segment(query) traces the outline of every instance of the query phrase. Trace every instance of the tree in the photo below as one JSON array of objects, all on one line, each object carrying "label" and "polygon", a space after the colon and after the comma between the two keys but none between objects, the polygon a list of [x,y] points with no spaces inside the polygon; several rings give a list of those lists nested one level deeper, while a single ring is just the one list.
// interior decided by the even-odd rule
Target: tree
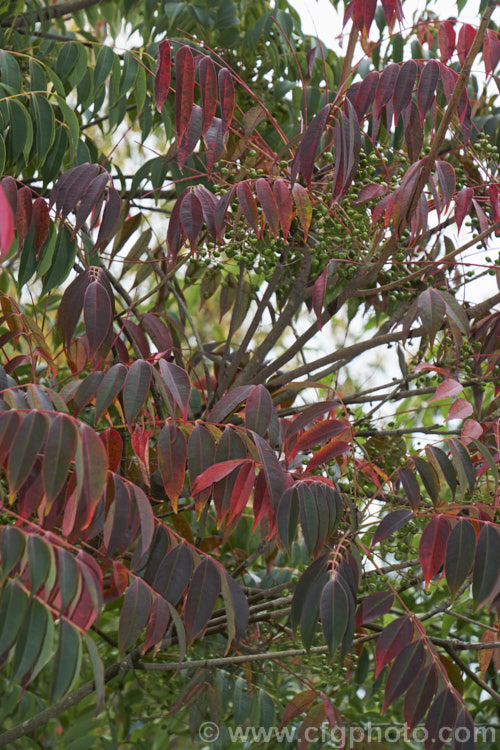
[{"label": "tree", "polygon": [[[76,0],[46,5],[5,0],[0,6],[0,217],[1,290],[0,447],[0,652],[2,691],[0,747],[165,747],[185,747],[190,735],[211,748],[235,747],[252,746],[304,748],[319,737],[327,748],[345,731],[347,747],[490,748],[499,729],[500,585],[498,358],[500,294],[489,288],[500,262],[486,254],[500,232],[498,66],[500,51],[494,0],[483,0],[477,26],[424,9],[411,26],[400,0],[352,0],[343,11],[347,45],[342,56],[302,33],[298,14],[285,2],[204,0],[194,3]],[[398,355],[373,374],[366,354]]]}]

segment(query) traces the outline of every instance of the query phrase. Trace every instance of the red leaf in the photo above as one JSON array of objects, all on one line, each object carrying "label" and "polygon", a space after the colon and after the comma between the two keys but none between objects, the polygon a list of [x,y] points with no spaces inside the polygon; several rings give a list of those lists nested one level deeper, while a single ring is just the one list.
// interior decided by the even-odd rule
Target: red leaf
[{"label": "red leaf", "polygon": [[440,160],[436,160],[436,171],[440,185],[442,194],[444,198],[444,209],[446,210],[448,207],[455,191],[456,179],[454,167],[450,163]]},{"label": "red leaf", "polygon": [[279,226],[278,207],[272,190],[268,182],[263,178],[259,178],[256,182],[256,190],[258,198],[262,207],[271,232],[276,240],[278,234]]},{"label": "red leaf", "polygon": [[440,71],[439,64],[434,60],[430,60],[424,65],[417,91],[417,105],[420,116],[421,125],[423,125],[425,117],[431,106],[435,97],[435,91]]},{"label": "red leaf", "polygon": [[462,222],[469,211],[471,206],[474,193],[473,188],[469,187],[464,187],[459,191],[455,197],[455,221],[457,225],[457,232],[460,232]]},{"label": "red leaf", "polygon": [[457,395],[463,391],[463,386],[457,381],[452,378],[446,378],[443,382],[438,385],[435,393],[429,401],[439,400],[443,398],[451,397]]},{"label": "red leaf", "polygon": [[264,436],[270,425],[274,409],[273,402],[268,390],[262,385],[257,385],[252,390],[248,396],[245,410],[245,425],[248,429],[253,430]]},{"label": "red leaf", "polygon": [[149,433],[138,425],[136,425],[131,438],[131,446],[138,460],[142,477],[147,487],[149,487],[150,483],[149,458]]},{"label": "red leaf", "polygon": [[395,91],[395,86],[399,75],[400,69],[398,64],[392,63],[385,68],[382,72],[379,80],[375,96],[375,103],[374,116],[376,120],[380,117],[382,109],[393,96]]},{"label": "red leaf", "polygon": [[254,465],[253,460],[248,458],[239,458],[220,462],[214,465],[209,467],[198,476],[194,480],[191,485],[191,491],[193,495],[197,494],[212,486],[215,483],[220,481],[232,473],[235,469],[245,465]]},{"label": "red leaf", "polygon": [[399,510],[391,511],[384,517],[378,526],[372,540],[371,547],[386,538],[405,525],[414,518],[413,512],[406,509],[401,509]]},{"label": "red leaf", "polygon": [[425,650],[422,641],[418,640],[411,643],[401,650],[394,662],[390,670],[386,681],[384,703],[381,710],[381,714],[399,697],[408,689],[415,679],[418,673],[424,664],[425,656]]},{"label": "red leaf", "polygon": [[89,344],[89,354],[91,358],[97,353],[107,338],[112,326],[112,308],[111,303],[107,289],[98,281],[91,281],[85,292],[83,306],[85,326],[87,337]]},{"label": "red leaf", "polygon": [[419,113],[415,104],[412,100],[410,104],[403,113],[404,125],[404,136],[410,162],[414,163],[419,159],[423,145],[424,135]]},{"label": "red leaf", "polygon": [[317,321],[319,330],[322,330],[322,316],[321,316],[324,298],[326,290],[331,260],[329,262],[323,271],[314,283],[312,295],[312,305]]},{"label": "red leaf", "polygon": [[486,73],[488,75],[494,72],[500,59],[500,40],[497,32],[492,29],[487,29],[483,47],[483,56]]},{"label": "red leaf", "polygon": [[411,470],[407,468],[398,468],[398,474],[399,478],[405,492],[407,498],[413,510],[414,510],[420,505],[420,490],[417,479]]},{"label": "red leaf", "polygon": [[464,419],[470,416],[473,412],[473,408],[471,404],[467,400],[463,398],[459,398],[454,401],[451,405],[449,410],[447,419]]},{"label": "red leaf", "polygon": [[187,129],[180,141],[178,142],[177,153],[177,162],[182,169],[186,160],[193,152],[202,134],[202,110],[198,105],[193,104],[192,112]]},{"label": "red leaf", "polygon": [[419,546],[419,558],[425,580],[426,591],[430,581],[438,572],[441,568],[444,562],[446,551],[446,546],[451,530],[450,522],[443,516],[437,516],[427,525],[422,534]]},{"label": "red leaf", "polygon": [[233,487],[230,502],[230,509],[227,520],[228,525],[242,513],[246,506],[255,483],[255,467],[253,462],[242,465],[239,471]]},{"label": "red leaf", "polygon": [[218,75],[218,82],[220,106],[221,110],[222,128],[224,134],[228,131],[231,124],[235,103],[235,97],[233,80],[229,71],[225,68],[220,68]]},{"label": "red leaf", "polygon": [[409,60],[401,66],[396,83],[393,97],[394,121],[396,123],[401,113],[410,102],[417,74],[418,68],[417,63],[413,60]]},{"label": "red leaf", "polygon": [[424,745],[426,750],[440,750],[448,739],[449,731],[440,732],[442,728],[451,728],[454,726],[457,710],[457,700],[454,693],[446,687],[437,697],[433,702],[429,710],[425,724],[425,729],[427,733]]},{"label": "red leaf", "polygon": [[293,218],[293,205],[292,198],[289,187],[284,180],[279,179],[274,181],[273,190],[276,202],[281,230],[282,228],[284,242],[287,241],[288,235]]},{"label": "red leaf", "polygon": [[334,419],[327,419],[314,425],[303,433],[298,439],[294,447],[294,451],[305,451],[309,450],[314,446],[323,443],[331,438],[339,435],[350,429],[349,423]]},{"label": "red leaf", "polygon": [[217,101],[217,78],[214,64],[209,56],[203,56],[201,60],[198,69],[198,73],[200,84],[203,115],[202,128],[202,135],[205,136],[215,116]]},{"label": "red leaf", "polygon": [[205,146],[207,170],[210,173],[217,162],[220,158],[224,150],[224,135],[222,121],[219,117],[214,117],[211,124],[203,138]]},{"label": "red leaf", "polygon": [[15,221],[20,247],[22,247],[25,238],[28,232],[32,217],[32,198],[30,188],[24,186],[18,191],[17,198],[17,204]]},{"label": "red leaf", "polygon": [[158,649],[165,634],[170,618],[169,608],[167,602],[161,597],[156,596],[154,600],[151,609],[149,619],[147,624],[142,652],[144,655],[152,646],[158,646],[153,652],[154,657]]},{"label": "red leaf", "polygon": [[205,628],[213,612],[220,590],[220,580],[218,570],[209,558],[205,558],[196,569],[189,587],[184,608],[184,618],[187,642],[192,642]]},{"label": "red leaf", "polygon": [[107,173],[101,173],[90,182],[86,191],[76,212],[76,216],[74,230],[76,234],[83,226],[91,212],[97,207],[104,193],[109,177]]},{"label": "red leaf", "polygon": [[352,102],[359,120],[361,121],[371,105],[375,95],[378,86],[380,74],[376,71],[370,71],[366,77],[362,81],[357,90]]},{"label": "red leaf", "polygon": [[310,472],[322,464],[327,462],[338,456],[346,453],[351,450],[351,446],[344,441],[336,440],[338,441],[333,441],[323,446],[316,452],[308,463],[306,468],[306,472]]},{"label": "red leaf", "polygon": [[260,237],[259,216],[258,207],[249,185],[247,182],[239,182],[236,188],[236,193],[246,219],[254,231],[258,239]]},{"label": "red leaf", "polygon": [[449,61],[452,56],[455,49],[455,41],[456,37],[454,28],[451,22],[446,20],[442,22],[441,21],[438,32],[438,43],[442,61],[445,65]]},{"label": "red leaf", "polygon": [[41,196],[34,201],[32,209],[32,214],[34,229],[34,241],[36,257],[37,259],[49,233],[49,209],[46,201]]},{"label": "red leaf", "polygon": [[[76,515],[70,521],[70,526],[66,533],[68,534],[76,530],[80,531],[88,527],[92,520],[94,511],[100,499],[105,488],[108,468],[108,460],[104,445],[97,434],[89,427],[82,423],[80,427],[80,440],[78,444],[75,459],[77,483],[77,504]],[[65,514],[64,522],[67,523]]]},{"label": "red leaf", "polygon": [[292,189],[292,193],[295,203],[296,210],[302,230],[304,234],[304,241],[307,241],[308,233],[312,218],[312,207],[308,192],[303,186],[298,183],[295,183]]},{"label": "red leaf", "polygon": [[203,215],[204,220],[211,235],[215,241],[217,238],[217,228],[215,222],[215,211],[217,204],[217,197],[202,185],[196,185],[194,188],[194,193],[198,198],[202,207]]},{"label": "red leaf", "polygon": [[97,239],[96,246],[106,242],[111,237],[119,219],[121,207],[121,199],[117,190],[110,184],[107,197],[106,204],[104,209]]},{"label": "red leaf", "polygon": [[390,611],[394,601],[394,596],[391,592],[377,591],[364,597],[357,609],[355,623],[357,628],[374,621],[378,619]]},{"label": "red leaf", "polygon": [[197,239],[203,224],[203,212],[201,204],[194,192],[188,192],[182,201],[180,208],[180,220],[182,228],[189,240],[192,253],[196,245]]},{"label": "red leaf", "polygon": [[128,372],[123,387],[123,398],[125,414],[129,428],[143,406],[151,383],[152,371],[151,365],[146,360],[138,359],[133,363]]},{"label": "red leaf", "polygon": [[169,91],[171,79],[171,48],[167,39],[159,44],[157,55],[157,63],[155,75],[154,89],[156,108],[160,113]]},{"label": "red leaf", "polygon": [[174,364],[161,359],[160,362],[160,370],[167,387],[175,402],[180,408],[182,418],[187,421],[188,408],[191,391],[191,386],[188,375],[184,369]]},{"label": "red leaf", "polygon": [[132,583],[125,596],[120,616],[118,635],[118,642],[119,652],[122,654],[136,642],[145,626],[149,618],[151,607],[151,592],[145,583],[140,578],[135,578]]},{"label": "red leaf", "polygon": [[175,264],[177,257],[183,243],[185,234],[181,233],[180,214],[180,209],[184,198],[187,194],[187,188],[178,198],[173,207],[168,221],[167,240],[170,255],[174,264]]},{"label": "red leaf", "polygon": [[14,237],[14,215],[4,189],[4,185],[2,180],[0,192],[0,255],[2,260],[5,258],[9,251]]},{"label": "red leaf", "polygon": [[208,420],[213,423],[218,424],[222,423],[224,419],[228,416],[246,399],[254,387],[250,385],[245,385],[243,386],[237,386],[224,395],[219,401],[217,401],[208,415]]},{"label": "red leaf", "polygon": [[375,680],[383,668],[393,660],[411,641],[413,637],[413,625],[411,619],[407,616],[402,616],[394,620],[387,626],[386,626],[377,639],[375,656],[376,664]]},{"label": "red leaf", "polygon": [[116,472],[122,457],[123,451],[123,441],[118,431],[112,428],[107,428],[101,432],[99,436],[104,445],[108,460],[110,470]]},{"label": "red leaf", "polygon": [[289,474],[284,471],[279,462],[275,452],[264,439],[256,433],[253,433],[253,438],[256,445],[263,468],[267,486],[273,509],[277,509],[281,497],[286,488],[291,484],[291,478]]},{"label": "red leaf", "polygon": [[464,23],[461,27],[458,35],[457,46],[457,52],[460,64],[463,67],[466,58],[476,36],[476,30],[472,25]]},{"label": "red leaf", "polygon": [[[317,149],[331,109],[330,105],[325,105],[313,119],[307,128],[302,138],[297,154],[299,158],[300,169],[308,186],[311,187],[311,183]],[[295,180],[292,177],[292,185]]]},{"label": "red leaf", "polygon": [[7,176],[2,178],[1,182],[1,186],[9,203],[14,218],[16,213],[17,207],[17,196],[18,190],[16,181],[12,176]]},{"label": "red leaf", "polygon": [[193,104],[195,79],[194,60],[191,50],[187,45],[183,45],[178,51],[175,58],[176,78],[175,109],[175,124],[177,140],[180,141],[188,126]]},{"label": "red leaf", "polygon": [[418,724],[425,714],[427,709],[431,702],[437,686],[437,670],[433,663],[419,671],[415,680],[407,692],[404,703],[404,718],[409,727],[412,728]]},{"label": "red leaf", "polygon": [[296,694],[286,706],[283,712],[280,725],[280,728],[310,708],[316,699],[316,690],[312,689],[308,689]]},{"label": "red leaf", "polygon": [[161,431],[158,440],[157,449],[159,466],[164,485],[165,491],[171,501],[174,512],[177,512],[179,494],[183,488],[186,468],[187,450],[187,443],[183,432],[173,424],[167,422]]},{"label": "red leaf", "polygon": [[420,294],[417,301],[417,307],[420,318],[425,329],[429,337],[430,344],[432,347],[437,331],[440,329],[443,322],[446,310],[445,304],[441,296],[434,289],[430,288]]}]

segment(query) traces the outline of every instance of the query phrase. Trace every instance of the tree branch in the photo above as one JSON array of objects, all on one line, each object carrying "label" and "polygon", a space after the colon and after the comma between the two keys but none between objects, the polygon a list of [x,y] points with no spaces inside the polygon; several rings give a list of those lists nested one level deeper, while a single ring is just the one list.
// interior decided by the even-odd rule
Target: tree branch
[{"label": "tree branch", "polygon": [[41,21],[57,18],[67,15],[70,15],[100,3],[102,4],[102,0],[71,0],[68,2],[63,2],[36,10],[23,13],[16,16],[12,16],[2,21],[0,26],[18,28],[26,25],[30,22],[35,23]]}]

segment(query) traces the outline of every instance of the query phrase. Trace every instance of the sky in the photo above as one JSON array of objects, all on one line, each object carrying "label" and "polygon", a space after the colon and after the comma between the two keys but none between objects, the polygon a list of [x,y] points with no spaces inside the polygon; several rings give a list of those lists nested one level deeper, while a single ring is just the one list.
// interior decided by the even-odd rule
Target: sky
[{"label": "sky", "polygon": [[[343,5],[340,5],[340,14],[335,10],[329,0],[290,0],[291,5],[298,11],[302,19],[303,31],[308,34],[318,35],[327,46],[334,47],[335,41],[342,29]],[[457,6],[455,0],[431,0],[428,5],[430,11],[434,11],[441,19],[457,17]],[[473,24],[478,23],[480,0],[469,0],[459,18],[465,22]],[[425,4],[422,0],[403,0],[403,7],[406,23],[412,25],[414,14],[421,12]]]}]

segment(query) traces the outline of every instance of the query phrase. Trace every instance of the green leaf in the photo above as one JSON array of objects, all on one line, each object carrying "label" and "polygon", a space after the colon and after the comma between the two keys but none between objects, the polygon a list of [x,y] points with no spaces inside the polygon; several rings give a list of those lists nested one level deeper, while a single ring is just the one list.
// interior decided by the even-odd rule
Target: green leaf
[{"label": "green leaf", "polygon": [[74,421],[63,415],[58,415],[51,424],[47,437],[42,473],[45,492],[49,502],[53,501],[63,486],[68,474],[75,452],[79,435]]},{"label": "green leaf", "polygon": [[2,83],[3,84],[11,89],[12,93],[18,93],[22,91],[21,71],[15,56],[9,52],[0,49],[0,75]]},{"label": "green leaf", "polygon": [[36,666],[42,667],[38,661],[45,656],[47,640],[53,640],[53,622],[48,609],[37,599],[33,598],[30,602],[22,623],[17,642],[12,664],[12,674],[14,680],[19,680],[26,676],[28,672]]},{"label": "green leaf", "polygon": [[7,143],[11,160],[15,162],[22,153],[27,163],[33,142],[33,126],[31,118],[26,108],[16,99],[11,99],[8,103],[10,126]]},{"label": "green leaf", "polygon": [[[55,580],[55,564],[53,548],[40,537],[35,534],[30,534],[27,542],[30,587],[33,594],[36,594],[40,588],[47,580],[52,572],[51,580]],[[49,585],[47,585],[45,590],[50,591]]]},{"label": "green leaf", "polygon": [[43,413],[33,410],[26,415],[19,428],[12,443],[7,468],[10,493],[14,494],[27,478],[42,446],[47,430],[47,419]]},{"label": "green leaf", "polygon": [[53,110],[46,97],[42,94],[34,93],[30,99],[30,108],[33,114],[35,125],[35,138],[37,154],[41,164],[44,161],[54,141],[55,135],[55,120]]},{"label": "green leaf", "polygon": [[72,157],[75,154],[80,135],[80,128],[78,119],[74,111],[66,102],[62,97],[56,95],[55,97],[60,108],[65,122],[68,127],[69,139],[71,146],[71,151]]},{"label": "green leaf", "polygon": [[97,57],[94,72],[94,84],[96,93],[103,84],[111,71],[114,60],[116,56],[112,49],[108,45],[104,44],[100,49]]},{"label": "green leaf", "polygon": [[42,293],[45,294],[49,292],[64,281],[70,273],[76,256],[77,248],[76,242],[72,239],[69,231],[65,225],[57,233],[56,244],[52,258],[52,262],[47,274],[44,276]]},{"label": "green leaf", "polygon": [[0,605],[0,654],[6,652],[12,645],[16,639],[19,629],[24,621],[24,617],[28,602],[28,595],[24,589],[15,581],[8,581],[4,589]]},{"label": "green leaf", "polygon": [[1,534],[0,559],[2,570],[2,579],[5,580],[11,571],[17,564],[21,558],[25,548],[25,541],[26,537],[23,533],[13,526],[4,526]]},{"label": "green leaf", "polygon": [[80,671],[82,655],[82,642],[79,631],[67,620],[61,616],[59,623],[59,638],[52,675],[51,690],[51,701],[57,700],[69,692],[77,679]]},{"label": "green leaf", "polygon": [[97,716],[100,712],[104,703],[105,695],[104,667],[100,658],[98,650],[90,634],[86,632],[85,636],[85,640],[93,672],[94,678],[96,697],[96,708],[95,715]]}]

